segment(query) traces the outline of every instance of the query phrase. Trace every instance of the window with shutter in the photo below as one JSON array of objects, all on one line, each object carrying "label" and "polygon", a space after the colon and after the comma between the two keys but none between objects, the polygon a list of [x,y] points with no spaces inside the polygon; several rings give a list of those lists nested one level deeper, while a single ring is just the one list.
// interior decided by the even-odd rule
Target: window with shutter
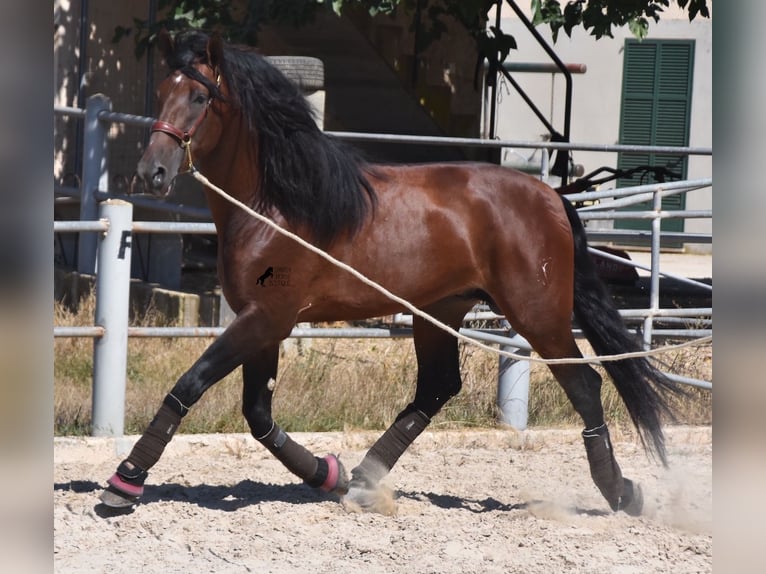
[{"label": "window with shutter", "polygon": [[[688,146],[694,49],[694,40],[626,40],[624,52],[623,82],[619,140],[620,144],[671,146]],[[618,158],[618,169],[628,169],[642,165],[665,166],[677,173],[684,180],[687,176],[687,158],[673,154],[639,153],[619,153]],[[618,179],[617,187],[625,187],[656,182],[651,174]],[[684,195],[675,195],[663,199],[663,210],[684,209]],[[625,229],[649,229],[649,221],[623,221],[615,221],[615,226]],[[683,231],[683,220],[673,219],[662,221],[662,230]],[[643,210],[652,204],[648,203],[634,208]]]}]

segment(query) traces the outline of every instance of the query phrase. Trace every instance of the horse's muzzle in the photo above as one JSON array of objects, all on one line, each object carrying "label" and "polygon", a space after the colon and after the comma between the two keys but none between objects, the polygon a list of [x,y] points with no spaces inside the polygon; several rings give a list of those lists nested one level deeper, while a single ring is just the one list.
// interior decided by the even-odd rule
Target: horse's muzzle
[{"label": "horse's muzzle", "polygon": [[159,161],[147,161],[142,158],[137,167],[137,174],[144,184],[144,188],[156,195],[164,195],[168,192],[172,178],[167,167]]}]

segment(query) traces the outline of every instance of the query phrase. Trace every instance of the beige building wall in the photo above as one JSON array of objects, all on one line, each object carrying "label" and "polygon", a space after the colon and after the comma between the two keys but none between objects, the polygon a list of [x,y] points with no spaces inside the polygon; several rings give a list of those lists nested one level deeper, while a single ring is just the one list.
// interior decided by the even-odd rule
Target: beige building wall
[{"label": "beige building wall", "polygon": [[[113,110],[143,115],[151,110],[151,102],[146,102],[147,57],[136,60],[132,37],[112,44],[115,25],[129,25],[134,17],[147,18],[149,11],[149,0],[116,3],[91,0],[54,0],[54,104],[62,106],[77,106],[92,94],[103,93],[112,99]],[[596,40],[581,29],[574,29],[571,39],[562,32],[554,45],[546,28],[539,28],[564,62],[586,64],[587,72],[583,75],[574,75],[571,132],[572,142],[603,144],[618,143],[624,39],[631,36],[627,29],[614,29],[615,37]],[[649,38],[695,38],[696,46],[693,85],[690,146],[712,147],[712,20],[699,18],[691,23],[681,11],[668,11],[661,22],[650,25]],[[503,139],[520,140],[541,140],[546,130],[512,88],[501,83],[498,93],[497,136]],[[114,125],[110,133],[109,160],[110,186],[121,191],[128,185],[141,151],[144,129]],[[555,127],[563,131],[564,77],[548,74],[515,74],[516,78]],[[55,120],[55,179],[70,183],[79,175],[75,167],[76,121],[56,115]],[[518,62],[549,62],[549,58],[506,6],[502,13],[502,29],[516,38],[519,49],[511,52],[508,60]],[[451,64],[437,52],[427,71],[452,81],[459,76],[463,82],[474,70],[468,63]],[[618,154],[576,151],[574,163],[582,164],[586,172],[605,165],[615,167]],[[712,177],[712,159],[704,156],[689,158],[689,178]],[[691,192],[687,198],[687,209],[709,209],[712,204],[712,190]],[[688,220],[686,231],[708,233],[712,227],[710,220]],[[80,39],[83,33],[87,35],[82,82],[79,81]],[[473,105],[457,97],[452,103],[455,118]],[[533,149],[505,150],[507,154],[529,157]],[[81,8],[87,6],[87,30],[80,30]],[[163,73],[156,62],[150,69],[155,78]],[[456,66],[472,68],[468,70],[452,69]]]},{"label": "beige building wall", "polygon": [[[562,30],[555,45],[548,29],[542,27],[538,29],[564,63],[586,64],[587,72],[581,75],[573,74],[573,95],[571,121],[571,141],[579,143],[606,144],[618,143],[622,83],[623,47],[626,38],[633,38],[628,29],[614,29],[614,38],[595,39],[582,29],[574,29],[570,39]],[[658,23],[650,25],[648,39],[695,39],[695,49],[690,136],[690,147],[712,147],[712,19],[697,18],[691,24],[687,17],[676,11]],[[500,85],[498,96],[496,134],[499,139],[540,141],[548,132],[510,85]],[[564,120],[565,85],[563,76],[548,74],[514,74],[516,79],[556,129],[563,132]],[[512,51],[507,62],[550,62],[549,58],[510,9],[504,8],[501,29],[516,38],[518,50]],[[602,166],[616,167],[617,153],[574,151],[574,163],[582,164],[586,173]],[[688,177],[692,179],[712,177],[712,158],[708,156],[692,156],[689,161]],[[691,192],[687,196],[687,209],[710,209],[712,205],[712,189]],[[684,225],[687,232],[712,233],[711,220],[689,220]],[[529,157],[534,150],[518,149],[504,152]],[[540,151],[533,159],[539,159]]]}]

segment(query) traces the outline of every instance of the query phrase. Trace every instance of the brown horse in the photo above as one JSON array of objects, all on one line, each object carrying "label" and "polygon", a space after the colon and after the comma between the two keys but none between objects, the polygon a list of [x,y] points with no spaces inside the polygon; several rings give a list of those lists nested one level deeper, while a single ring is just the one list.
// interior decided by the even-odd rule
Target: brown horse
[{"label": "brown horse", "polygon": [[[300,90],[253,50],[223,44],[219,37],[192,31],[159,42],[171,72],[159,87],[160,114],[137,171],[153,191],[166,194],[176,174],[196,166],[218,187],[452,327],[458,329],[466,312],[481,300],[500,310],[543,358],[581,358],[571,331],[572,312],[596,352],[603,355],[640,350],[640,345],[625,328],[588,255],[584,230],[574,208],[547,185],[522,173],[489,164],[472,163],[394,166],[366,164],[344,145],[320,131]],[[293,440],[272,420],[272,379],[276,378],[279,346],[297,322],[362,319],[399,312],[402,307],[207,189],[207,197],[218,234],[218,270],[222,289],[237,318],[178,381],[165,398],[153,421],[109,481],[101,501],[112,507],[132,506],[141,496],[149,469],[156,463],[187,412],[211,386],[240,365],[243,369],[243,413],[254,436],[287,467],[309,485],[362,501],[461,386],[457,339],[417,316],[413,327],[418,373],[415,397],[348,476],[336,456],[317,457]],[[550,366],[585,425],[584,440],[592,478],[613,510],[639,514],[643,505],[640,488],[622,475],[612,449],[600,399],[601,378],[591,367],[581,363]],[[642,357],[604,363],[622,397],[646,447],[666,464],[660,417],[669,412],[663,395],[676,387]],[[265,281],[269,269],[279,269],[283,282]]]}]

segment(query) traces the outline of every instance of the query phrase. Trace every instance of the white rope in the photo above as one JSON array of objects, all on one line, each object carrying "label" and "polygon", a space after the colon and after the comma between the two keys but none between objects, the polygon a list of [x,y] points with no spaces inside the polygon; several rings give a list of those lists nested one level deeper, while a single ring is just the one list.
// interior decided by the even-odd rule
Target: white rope
[{"label": "white rope", "polygon": [[574,364],[593,363],[651,356],[691,346],[699,345],[712,341],[712,335],[674,345],[670,345],[650,350],[595,357],[548,359],[517,354],[487,345],[463,334],[419,309],[406,300],[396,295],[350,266],[291,232],[283,228],[273,221],[227,193],[215,185],[196,169],[192,169],[191,173],[193,177],[231,203],[239,207],[253,217],[323,258],[332,264],[349,273],[365,284],[379,292],[391,300],[403,306],[411,312],[452,335],[458,339],[493,353],[517,360],[523,360],[546,364]]}]

